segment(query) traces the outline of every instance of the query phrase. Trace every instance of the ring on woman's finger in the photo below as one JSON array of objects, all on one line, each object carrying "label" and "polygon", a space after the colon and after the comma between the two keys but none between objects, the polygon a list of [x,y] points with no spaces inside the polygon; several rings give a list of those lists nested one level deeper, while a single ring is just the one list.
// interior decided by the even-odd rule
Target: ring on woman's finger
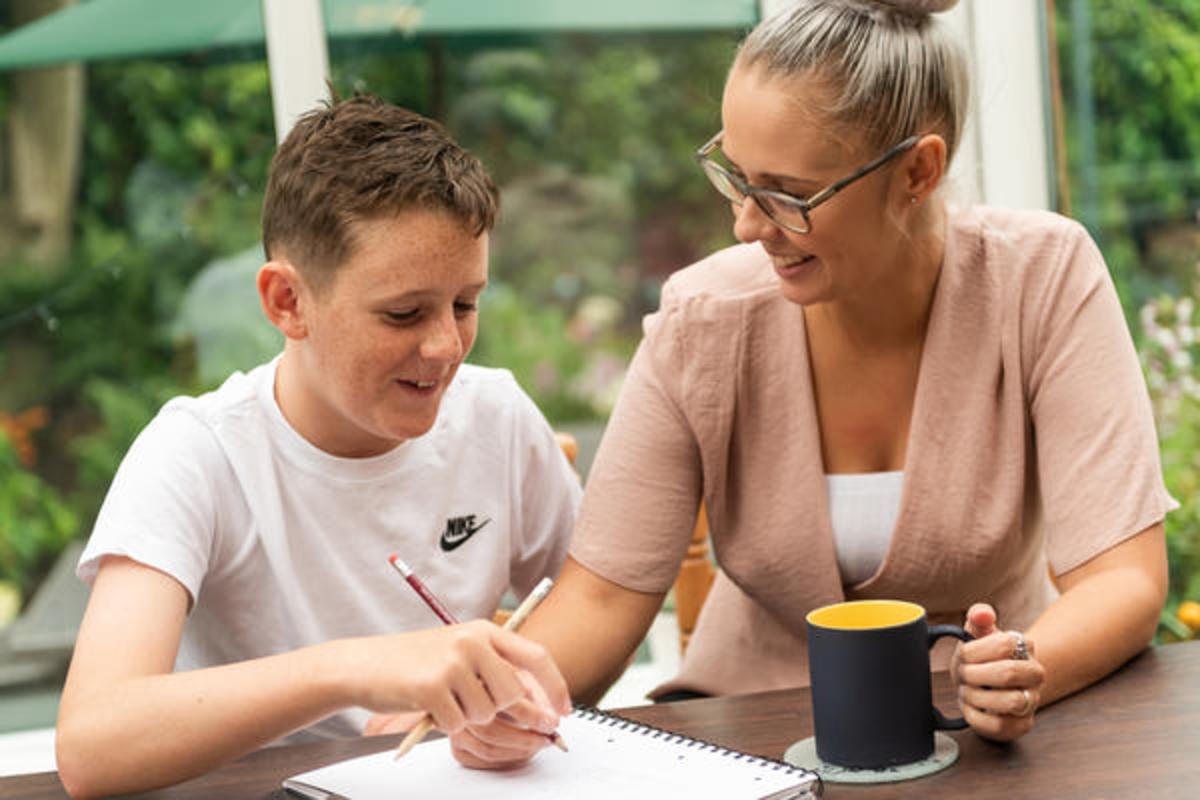
[{"label": "ring on woman's finger", "polygon": [[1020,717],[1028,717],[1035,711],[1035,702],[1031,694],[1028,689],[1020,689],[1024,699],[1024,705],[1019,711],[1015,713],[1015,716]]},{"label": "ring on woman's finger", "polygon": [[1013,660],[1029,660],[1030,656],[1024,635],[1021,632],[1013,631],[1008,633],[1014,640],[1014,651],[1012,657]]}]

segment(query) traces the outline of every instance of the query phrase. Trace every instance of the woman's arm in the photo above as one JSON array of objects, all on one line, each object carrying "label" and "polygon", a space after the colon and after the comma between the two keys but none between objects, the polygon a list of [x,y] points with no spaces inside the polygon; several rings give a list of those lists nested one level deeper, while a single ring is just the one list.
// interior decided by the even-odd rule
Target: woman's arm
[{"label": "woman's arm", "polygon": [[1032,727],[1031,710],[1089,685],[1112,671],[1151,641],[1167,590],[1164,532],[1158,522],[1123,540],[1118,538],[1171,510],[1173,502],[1164,489],[1152,414],[1142,372],[1111,277],[1099,249],[1077,222],[1045,217],[1048,226],[1020,247],[1038,263],[1020,277],[1021,371],[1036,450],[1036,470],[1047,557],[1051,564],[1080,564],[1057,578],[1061,594],[1025,632],[1033,659],[1013,659],[1015,637],[997,628],[994,611],[983,605],[968,611],[968,628],[982,637],[957,649],[962,663],[954,665],[965,715],[978,732],[995,739],[1015,739]]},{"label": "woman's arm", "polygon": [[646,593],[627,589],[594,573],[572,558],[568,558],[552,592],[532,615],[522,630],[523,635],[544,645],[562,671],[573,698],[582,703],[596,703],[623,672],[661,607],[666,593]]},{"label": "woman's arm", "polygon": [[1057,579],[1062,594],[1029,629],[1026,637],[1035,644],[1039,659],[1046,666],[1047,678],[1041,693],[1042,704],[1050,703],[1087,686],[1106,676],[1149,644],[1154,634],[1167,594],[1167,562],[1163,525],[1159,523],[1113,547]]},{"label": "woman's arm", "polygon": [[95,581],[60,704],[56,747],[59,773],[67,792],[78,798],[133,792],[183,781],[345,707],[356,705],[379,711],[423,709],[431,713],[441,730],[458,731],[468,722],[481,725],[526,695],[517,670],[528,670],[550,700],[525,724],[548,732],[570,708],[566,686],[544,649],[483,621],[393,636],[338,640],[266,658],[174,674],[172,670],[188,605],[188,593],[172,577],[127,559],[106,557]]},{"label": "woman's arm", "polygon": [[1167,566],[1163,526],[1159,522],[1057,578],[1062,594],[1024,634],[1033,659],[1023,662],[1012,659],[1014,640],[1010,634],[997,629],[991,608],[975,607],[968,615],[968,626],[982,638],[959,647],[956,667],[964,714],[976,731],[995,740],[1015,740],[1033,727],[1031,714],[1019,714],[1027,709],[1022,690],[1030,692],[1033,709],[1053,702],[1100,680],[1148,645],[1154,633],[1167,592]]}]

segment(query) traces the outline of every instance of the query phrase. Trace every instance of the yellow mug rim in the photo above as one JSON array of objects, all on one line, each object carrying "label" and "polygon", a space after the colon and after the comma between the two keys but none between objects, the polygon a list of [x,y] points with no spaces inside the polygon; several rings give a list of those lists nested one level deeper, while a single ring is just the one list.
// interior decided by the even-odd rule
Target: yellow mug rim
[{"label": "yellow mug rim", "polygon": [[860,600],[835,603],[812,610],[806,616],[806,621],[816,627],[832,630],[873,630],[895,628],[910,624],[925,617],[926,611],[922,606],[908,601],[894,600]]}]

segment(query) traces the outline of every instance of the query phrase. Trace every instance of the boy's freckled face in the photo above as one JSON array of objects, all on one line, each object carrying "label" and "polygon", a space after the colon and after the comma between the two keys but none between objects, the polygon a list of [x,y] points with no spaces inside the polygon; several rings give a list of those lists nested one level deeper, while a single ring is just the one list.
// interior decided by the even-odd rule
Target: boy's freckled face
[{"label": "boy's freckled face", "polygon": [[475,236],[465,223],[444,213],[417,210],[392,217],[362,221],[351,225],[352,253],[337,271],[331,283],[319,291],[302,290],[300,301],[307,335],[296,343],[298,376],[302,391],[285,413],[301,433],[322,449],[339,456],[360,457],[383,453],[401,441],[424,434],[434,425],[442,396],[474,343],[477,327],[477,301],[487,282],[488,235]]}]

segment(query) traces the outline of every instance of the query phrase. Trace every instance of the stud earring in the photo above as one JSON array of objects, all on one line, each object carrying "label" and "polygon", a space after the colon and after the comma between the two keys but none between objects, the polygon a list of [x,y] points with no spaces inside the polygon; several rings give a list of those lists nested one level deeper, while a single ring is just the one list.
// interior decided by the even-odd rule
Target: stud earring
[{"label": "stud earring", "polygon": [[918,200],[917,196],[911,194],[910,199],[910,203],[914,205],[917,204]]}]

